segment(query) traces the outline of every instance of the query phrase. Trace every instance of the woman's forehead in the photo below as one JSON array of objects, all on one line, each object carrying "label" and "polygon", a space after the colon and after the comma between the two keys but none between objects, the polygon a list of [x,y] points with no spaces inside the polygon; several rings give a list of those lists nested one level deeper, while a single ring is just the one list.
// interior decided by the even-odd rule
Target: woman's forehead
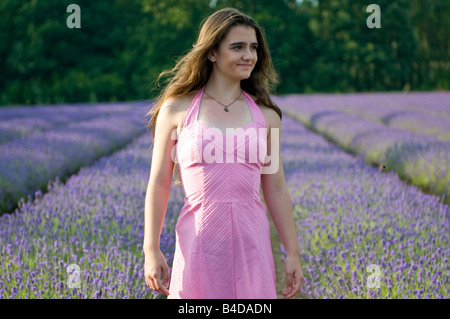
[{"label": "woman's forehead", "polygon": [[231,27],[223,41],[226,44],[230,44],[236,42],[242,42],[257,43],[257,40],[256,33],[253,27],[250,26],[239,25]]}]

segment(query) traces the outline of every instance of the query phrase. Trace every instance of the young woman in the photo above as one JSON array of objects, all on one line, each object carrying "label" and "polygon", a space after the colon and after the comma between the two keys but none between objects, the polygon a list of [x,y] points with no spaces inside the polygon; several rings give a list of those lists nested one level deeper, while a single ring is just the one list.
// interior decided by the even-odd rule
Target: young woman
[{"label": "young woman", "polygon": [[[204,21],[196,43],[190,51],[178,61],[173,70],[161,73],[158,79],[165,74],[172,74],[170,82],[160,94],[154,107],[149,113],[153,139],[153,156],[145,203],[145,236],[143,246],[145,257],[145,281],[150,288],[171,298],[205,299],[210,298],[277,298],[274,265],[270,242],[270,231],[265,207],[261,200],[261,187],[267,207],[287,253],[285,264],[287,286],[281,293],[289,299],[298,293],[303,280],[297,237],[289,192],[285,180],[280,154],[270,150],[279,149],[282,111],[272,101],[269,94],[269,83],[276,81],[276,75],[262,31],[253,19],[231,7],[215,12]],[[186,195],[176,227],[176,245],[171,276],[165,258],[158,246],[168,201],[173,173],[177,164],[179,168],[179,179]],[[265,158],[249,161],[250,156],[262,151],[266,155],[271,153],[271,163],[279,163],[278,168],[262,172],[269,166]],[[236,145],[244,151],[238,159]],[[229,128],[239,128],[235,132]]]}]

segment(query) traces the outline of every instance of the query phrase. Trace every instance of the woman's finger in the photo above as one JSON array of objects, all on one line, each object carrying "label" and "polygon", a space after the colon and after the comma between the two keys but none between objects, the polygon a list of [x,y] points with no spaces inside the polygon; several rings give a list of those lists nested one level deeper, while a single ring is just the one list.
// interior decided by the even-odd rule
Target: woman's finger
[{"label": "woman's finger", "polygon": [[293,275],[291,274],[286,273],[286,289],[285,289],[280,293],[284,296],[286,296],[291,293],[293,284],[292,281]]},{"label": "woman's finger", "polygon": [[[157,273],[155,273],[151,275],[150,274],[153,290],[154,290],[160,293],[167,295],[169,294],[169,292],[166,287],[164,287],[161,281],[161,272]],[[163,266],[162,268],[164,268]]]},{"label": "woman's finger", "polygon": [[294,282],[294,283],[291,289],[290,293],[289,293],[285,296],[288,298],[290,298],[294,296],[300,291],[300,283],[298,282]]},{"label": "woman's finger", "polygon": [[148,287],[153,290],[153,287],[152,282],[150,277],[147,277],[146,279]]},{"label": "woman's finger", "polygon": [[170,287],[169,286],[169,282],[170,278],[169,269],[166,263],[162,268],[163,274],[163,283],[166,288]]},{"label": "woman's finger", "polygon": [[286,273],[286,279],[287,277],[286,286],[287,292],[290,293],[292,289],[293,283],[293,277],[294,277],[292,273]]},{"label": "woman's finger", "polygon": [[156,284],[157,291],[166,295],[170,294],[169,293],[169,292],[166,287],[163,286],[160,278],[157,277],[155,280]]},{"label": "woman's finger", "polygon": [[153,290],[158,292],[158,290],[155,280],[156,279],[152,276],[150,276],[150,283],[151,287],[149,287]]},{"label": "woman's finger", "polygon": [[286,297],[289,298],[290,298],[296,295],[300,290],[303,279],[298,273],[294,273],[293,279],[293,283],[292,288],[290,293],[288,293]]}]

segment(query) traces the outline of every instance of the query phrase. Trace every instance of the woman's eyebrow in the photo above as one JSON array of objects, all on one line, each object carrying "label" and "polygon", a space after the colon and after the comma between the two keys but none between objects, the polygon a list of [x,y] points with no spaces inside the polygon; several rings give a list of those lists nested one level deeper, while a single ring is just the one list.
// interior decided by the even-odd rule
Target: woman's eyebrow
[{"label": "woman's eyebrow", "polygon": [[[247,42],[241,41],[239,42],[234,42],[230,44],[230,46],[237,45],[243,45],[247,44]],[[258,43],[256,42],[252,42],[251,45],[258,45]]]}]

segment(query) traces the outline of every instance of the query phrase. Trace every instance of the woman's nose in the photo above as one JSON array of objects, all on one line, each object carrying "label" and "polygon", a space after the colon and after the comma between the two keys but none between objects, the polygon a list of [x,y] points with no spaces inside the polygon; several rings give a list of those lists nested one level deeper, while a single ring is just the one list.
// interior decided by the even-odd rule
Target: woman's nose
[{"label": "woman's nose", "polygon": [[251,50],[249,47],[247,50],[246,48],[243,54],[243,60],[253,60],[254,58],[254,54]]}]

